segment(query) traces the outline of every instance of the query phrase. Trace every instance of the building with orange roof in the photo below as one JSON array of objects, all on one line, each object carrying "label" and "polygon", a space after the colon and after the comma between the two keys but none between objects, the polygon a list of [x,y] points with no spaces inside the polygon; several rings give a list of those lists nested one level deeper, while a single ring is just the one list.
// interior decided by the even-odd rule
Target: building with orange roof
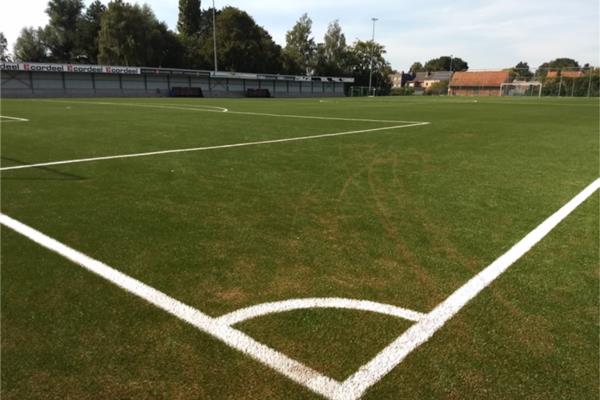
[{"label": "building with orange roof", "polygon": [[549,79],[555,79],[561,76],[564,78],[581,78],[585,76],[584,72],[580,70],[561,70],[563,71],[555,70],[549,70],[547,76],[545,76]]},{"label": "building with orange roof", "polygon": [[450,82],[448,91],[449,95],[470,96],[499,96],[502,83],[509,83],[511,79],[509,71],[479,71],[475,72],[455,72]]}]

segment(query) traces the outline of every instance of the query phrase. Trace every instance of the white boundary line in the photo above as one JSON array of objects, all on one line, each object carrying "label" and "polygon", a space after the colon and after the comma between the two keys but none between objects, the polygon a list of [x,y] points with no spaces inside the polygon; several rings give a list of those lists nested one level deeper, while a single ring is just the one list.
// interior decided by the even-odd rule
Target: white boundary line
[{"label": "white boundary line", "polygon": [[[146,104],[136,103],[114,102],[83,101],[51,100],[37,99],[33,101],[38,101],[54,103],[99,105],[129,107],[153,108],[160,109],[170,109],[188,111],[211,112],[244,115],[259,116],[281,118],[290,118],[305,119],[338,121],[359,122],[388,123],[396,123],[411,124],[418,123],[421,121],[387,120],[352,118],[313,116],[290,114],[281,114],[239,111],[232,111],[226,108],[198,104],[194,105],[184,104],[180,105],[172,104]],[[202,109],[204,108],[216,108],[220,110]]]},{"label": "white boundary line", "polygon": [[262,145],[268,144],[317,139],[323,138],[374,132],[398,129],[427,125],[430,122],[420,122],[412,124],[359,130],[325,134],[287,138],[260,141],[221,145],[168,150],[108,156],[48,162],[20,165],[5,167],[0,168],[0,171],[14,170],[49,166],[80,163],[120,159],[161,155],[179,153],[204,151],[231,148]]},{"label": "white boundary line", "polygon": [[37,243],[43,247],[60,255],[129,292],[143,299],[174,316],[219,339],[229,346],[246,354],[279,372],[296,382],[328,398],[333,398],[340,387],[340,383],[332,378],[327,377],[308,367],[258,342],[244,333],[219,322],[215,319],[111,267],[63,244],[28,226],[0,212],[0,223]]},{"label": "white boundary line", "polygon": [[470,280],[436,307],[422,319],[406,331],[368,363],[359,368],[357,372],[343,382],[340,392],[347,399],[359,399],[368,388],[375,384],[408,356],[411,352],[431,338],[435,332],[439,329],[469,302],[503,273],[549,233],[563,220],[580,205],[600,188],[600,179],[596,179],[581,192],[522,239],[509,250]]},{"label": "white boundary line", "polygon": [[325,376],[298,362],[260,343],[243,333],[223,323],[226,319],[213,318],[163,293],[55,240],[24,224],[0,213],[0,223],[48,249],[63,256],[77,264],[203,331],[214,336],[230,346],[271,367],[294,381],[331,400],[357,400],[372,386],[399,364],[414,350],[427,341],[471,300],[496,279],[548,234],[564,219],[600,188],[600,179],[596,179],[560,209],[548,218],[500,257],[470,280],[395,340],[375,357],[342,383]]},{"label": "white boundary line", "polygon": [[[30,120],[28,119],[15,117],[0,115],[0,122],[30,122]],[[8,121],[1,121],[4,119],[8,119]]]},{"label": "white boundary line", "polygon": [[340,298],[307,298],[305,299],[294,299],[276,302],[265,303],[241,309],[224,315],[217,318],[217,321],[229,326],[254,318],[269,314],[285,312],[294,310],[318,308],[328,308],[356,310],[373,312],[417,322],[426,316],[426,315],[415,311],[390,305],[370,301]]}]

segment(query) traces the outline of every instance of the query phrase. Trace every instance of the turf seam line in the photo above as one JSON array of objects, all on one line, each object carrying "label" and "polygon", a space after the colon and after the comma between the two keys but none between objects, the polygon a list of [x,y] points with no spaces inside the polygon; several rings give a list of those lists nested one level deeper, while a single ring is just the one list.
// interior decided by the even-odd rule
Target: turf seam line
[{"label": "turf seam line", "polygon": [[176,149],[137,153],[87,158],[59,161],[46,162],[5,167],[0,168],[0,171],[4,171],[61,165],[120,159],[142,157],[179,153],[204,151],[233,148],[271,144],[287,142],[309,140],[348,135],[406,128],[426,125],[431,124],[428,122],[421,122],[412,124],[351,131],[287,138],[277,139],[221,145]]},{"label": "turf seam line", "polygon": [[345,309],[367,311],[382,314],[416,322],[425,317],[425,314],[404,308],[398,307],[392,305],[369,301],[343,298],[304,298],[300,299],[292,299],[283,301],[264,303],[244,308],[218,317],[217,321],[227,325],[231,326],[250,319],[270,314],[304,309],[323,308]]},{"label": "turf seam line", "polygon": [[0,212],[0,223],[35,242],[43,247],[64,257],[76,264],[112,283],[130,293],[145,300],[168,313],[217,338],[229,346],[248,355],[309,389],[330,399],[334,398],[335,394],[339,389],[340,383],[269,347],[257,341],[239,330],[218,322],[216,318],[211,317],[190,306],[183,303],[143,283],[44,234]]},{"label": "turf seam line", "polygon": [[359,399],[367,389],[376,383],[400,363],[414,350],[427,341],[470,301],[495,280],[547,235],[562,221],[600,188],[600,177],[590,184],[582,191],[528,234],[505,253],[472,278],[426,315],[423,319],[412,326],[354,374],[344,381],[340,390],[345,399]]}]

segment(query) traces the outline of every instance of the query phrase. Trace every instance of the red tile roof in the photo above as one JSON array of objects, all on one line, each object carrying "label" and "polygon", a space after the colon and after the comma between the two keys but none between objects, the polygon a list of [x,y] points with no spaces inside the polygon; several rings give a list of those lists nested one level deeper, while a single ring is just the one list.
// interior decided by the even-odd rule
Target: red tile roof
[{"label": "red tile roof", "polygon": [[[562,71],[560,76],[567,78],[580,78],[584,76],[584,75],[583,71]],[[558,71],[554,70],[548,71],[547,78],[557,78],[558,76]]]},{"label": "red tile roof", "polygon": [[502,83],[506,83],[510,81],[510,75],[508,71],[483,71],[481,72],[456,72],[453,77],[450,83],[450,87],[500,87]]}]

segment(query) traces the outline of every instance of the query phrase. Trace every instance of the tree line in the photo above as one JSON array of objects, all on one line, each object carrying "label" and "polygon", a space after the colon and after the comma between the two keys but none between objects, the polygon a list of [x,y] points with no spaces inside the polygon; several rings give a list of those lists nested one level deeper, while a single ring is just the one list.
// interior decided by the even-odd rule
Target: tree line
[{"label": "tree line", "polygon": [[[159,21],[149,6],[133,4],[123,0],[113,0],[105,4],[97,0],[85,7],[82,0],[49,0],[46,10],[50,20],[45,27],[24,27],[16,41],[12,58],[16,60],[35,62],[59,62],[198,69],[213,69],[213,10],[216,16],[217,53],[220,71],[336,76],[354,76],[359,87],[368,85],[371,58],[373,54],[373,86],[389,90],[392,69],[385,57],[385,46],[375,42],[357,40],[349,45],[337,19],[330,23],[322,41],[317,42],[312,34],[312,19],[305,13],[287,33],[285,46],[278,45],[264,28],[258,25],[248,13],[237,8],[228,6],[218,10],[202,9],[200,0],[180,0],[177,31],[170,30],[164,22]],[[5,36],[0,33],[0,43],[3,61],[8,59]]]}]

